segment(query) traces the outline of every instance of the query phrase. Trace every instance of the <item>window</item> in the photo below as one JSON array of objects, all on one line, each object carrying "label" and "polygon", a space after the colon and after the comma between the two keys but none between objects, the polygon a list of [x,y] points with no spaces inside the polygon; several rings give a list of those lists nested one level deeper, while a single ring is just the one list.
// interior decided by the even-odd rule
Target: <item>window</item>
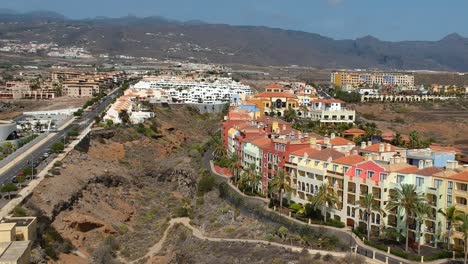
[{"label": "window", "polygon": [[338,165],[333,165],[333,172],[336,172],[338,168]]},{"label": "window", "polygon": [[405,177],[404,175],[397,175],[397,183],[402,183],[404,181]]},{"label": "window", "polygon": [[442,184],[442,180],[437,179],[435,180],[434,181],[434,186],[436,189],[440,188],[440,187]]},{"label": "window", "polygon": [[416,177],[416,186],[418,187],[422,187],[424,184],[424,178],[420,177]]},{"label": "window", "polygon": [[349,167],[343,167],[343,172],[346,173],[348,171]]},{"label": "window", "polygon": [[362,172],[362,170],[360,169],[356,169],[356,176],[360,176],[360,175]]},{"label": "window", "polygon": [[467,184],[460,184],[460,186],[459,190],[463,191],[467,191]]},{"label": "window", "polygon": [[367,174],[367,178],[370,179],[374,176],[375,172],[371,171],[368,171]]},{"label": "window", "polygon": [[388,175],[387,173],[380,173],[380,181],[385,181],[387,179]]},{"label": "window", "polygon": [[448,184],[448,193],[452,193],[453,187],[453,182],[449,181]]},{"label": "window", "polygon": [[448,207],[452,206],[453,201],[452,200],[452,195],[447,195],[447,205]]},{"label": "window", "polygon": [[323,163],[323,167],[325,170],[328,166],[328,163]]},{"label": "window", "polygon": [[317,166],[319,165],[319,161],[315,161],[314,163],[316,167]]}]

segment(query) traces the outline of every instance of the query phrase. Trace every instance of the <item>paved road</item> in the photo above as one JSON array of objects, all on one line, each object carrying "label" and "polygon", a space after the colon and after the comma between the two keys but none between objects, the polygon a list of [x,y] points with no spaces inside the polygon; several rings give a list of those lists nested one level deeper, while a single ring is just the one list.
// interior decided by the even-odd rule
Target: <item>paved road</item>
[{"label": "paved road", "polygon": [[28,165],[30,161],[37,162],[42,161],[44,153],[48,151],[54,143],[64,140],[68,132],[69,132],[76,128],[80,131],[90,125],[94,121],[95,117],[101,114],[107,107],[117,95],[117,91],[120,89],[116,89],[108,95],[102,99],[102,101],[94,110],[90,111],[84,112],[82,117],[76,120],[62,130],[58,132],[52,137],[39,147],[33,151],[28,155],[19,161],[16,161],[16,164],[6,171],[0,175],[0,185],[9,182],[25,168],[32,165]]},{"label": "paved road", "polygon": [[333,97],[332,97],[324,91],[322,90],[318,90],[318,93],[319,97],[323,98],[324,99],[333,99]]}]

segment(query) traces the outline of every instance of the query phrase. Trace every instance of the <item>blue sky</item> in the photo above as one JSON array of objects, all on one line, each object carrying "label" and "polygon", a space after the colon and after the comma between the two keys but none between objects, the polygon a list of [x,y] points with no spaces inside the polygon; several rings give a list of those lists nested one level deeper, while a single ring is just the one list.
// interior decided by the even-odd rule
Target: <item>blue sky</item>
[{"label": "blue sky", "polygon": [[156,15],[179,20],[200,20],[211,23],[223,23],[237,25],[259,25],[312,32],[338,39],[351,39],[371,35],[383,40],[397,41],[402,40],[437,40],[450,33],[456,32],[468,38],[468,0],[462,0],[0,0],[0,8],[7,8],[20,11],[47,10],[55,11],[72,18],[82,18],[100,16],[118,17],[130,14],[140,16],[147,16]]}]

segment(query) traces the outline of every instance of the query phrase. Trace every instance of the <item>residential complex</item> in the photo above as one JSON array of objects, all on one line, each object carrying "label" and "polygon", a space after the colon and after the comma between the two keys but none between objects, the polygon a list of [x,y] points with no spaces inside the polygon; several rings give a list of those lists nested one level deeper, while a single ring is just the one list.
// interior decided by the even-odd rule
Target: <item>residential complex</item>
[{"label": "residential complex", "polygon": [[397,86],[414,87],[414,75],[407,73],[381,72],[347,71],[335,71],[331,73],[331,83],[335,86],[340,87],[346,89],[346,88],[350,89],[359,87],[370,86]]},{"label": "residential complex", "polygon": [[230,78],[216,77],[168,76],[159,76],[155,77],[145,77],[139,82],[131,87],[136,90],[145,89],[152,89],[168,96],[169,102],[176,103],[207,104],[211,104],[242,100],[242,98],[252,93],[250,87],[237,82]]},{"label": "residential complex", "polygon": [[[338,196],[338,202],[327,211],[328,218],[334,219],[354,228],[367,225],[367,216],[358,203],[361,198],[370,193],[374,195],[374,204],[384,210],[401,184],[412,184],[423,194],[432,208],[433,213],[423,221],[421,239],[417,238],[417,227],[415,219],[410,217],[409,224],[409,241],[433,247],[442,242],[449,242],[457,247],[463,245],[462,234],[454,229],[448,233],[448,224],[444,216],[437,212],[442,211],[453,205],[460,211],[468,212],[468,168],[460,165],[455,160],[455,149],[439,147],[418,150],[401,148],[384,142],[363,142],[357,146],[354,142],[336,135],[322,136],[312,133],[303,133],[292,128],[290,124],[278,118],[258,115],[252,111],[263,111],[257,108],[251,109],[236,107],[231,109],[222,126],[222,139],[229,156],[236,155],[243,169],[254,166],[261,177],[261,182],[257,184],[257,190],[264,193],[268,191],[270,181],[282,170],[291,176],[289,184],[291,188],[288,199],[299,204],[306,204],[319,190],[323,183]],[[382,232],[384,228],[393,228],[403,235],[406,230],[405,210],[393,210],[388,212],[373,211],[370,217],[371,232],[376,235]]]},{"label": "residential complex", "polygon": [[43,79],[41,73],[38,72],[34,74],[30,73],[22,73],[13,81],[6,81],[4,85],[0,87],[0,99],[31,99],[38,100],[53,99],[59,96],[78,97],[91,97],[96,95],[103,89],[108,88],[117,83],[119,83],[126,79],[126,75],[122,72],[103,72],[103,73],[79,71],[63,70],[54,69],[50,73],[50,77]]},{"label": "residential complex", "polygon": [[284,116],[286,110],[294,110],[298,118],[305,118],[323,123],[354,123],[355,119],[355,111],[346,107],[346,103],[343,101],[335,99],[318,99],[314,91],[315,90],[304,88],[297,90],[288,89],[278,85],[274,84],[269,86],[265,87],[265,92],[259,93],[249,97],[245,101],[245,103],[255,105],[259,110],[261,115],[270,116]]}]

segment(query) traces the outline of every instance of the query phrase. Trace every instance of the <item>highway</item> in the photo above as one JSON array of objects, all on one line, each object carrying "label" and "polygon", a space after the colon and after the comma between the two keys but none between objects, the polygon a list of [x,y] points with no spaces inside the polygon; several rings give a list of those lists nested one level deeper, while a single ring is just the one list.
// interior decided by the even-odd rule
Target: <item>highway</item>
[{"label": "highway", "polygon": [[50,133],[55,135],[49,139],[43,144],[37,148],[28,155],[19,161],[6,171],[0,175],[0,185],[3,185],[4,183],[11,182],[13,178],[21,172],[22,172],[25,167],[30,167],[29,162],[31,161],[35,163],[43,161],[43,156],[51,147],[55,143],[64,140],[68,133],[74,129],[78,129],[78,131],[81,131],[90,125],[94,121],[96,117],[102,113],[117,95],[120,88],[117,88],[110,93],[102,99],[98,106],[94,109],[90,111],[85,111],[80,119],[78,118],[61,131],[55,132]]}]

